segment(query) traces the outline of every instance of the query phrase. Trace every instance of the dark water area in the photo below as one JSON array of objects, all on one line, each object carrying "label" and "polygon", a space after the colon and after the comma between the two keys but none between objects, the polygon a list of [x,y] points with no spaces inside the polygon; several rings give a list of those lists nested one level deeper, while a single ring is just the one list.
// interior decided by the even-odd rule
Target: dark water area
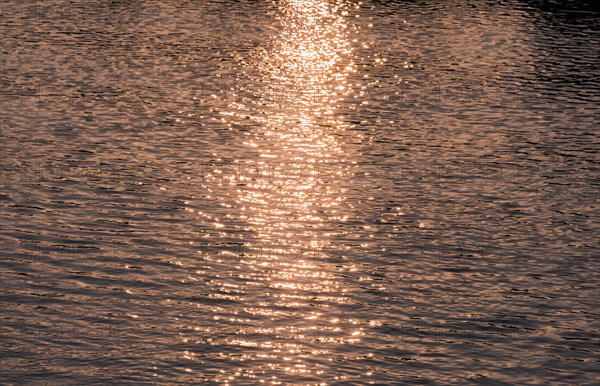
[{"label": "dark water area", "polygon": [[240,1],[1,1],[0,221],[0,384],[91,384],[498,385],[592,385],[600,383],[599,143],[599,14],[590,1],[324,1],[320,0]]}]

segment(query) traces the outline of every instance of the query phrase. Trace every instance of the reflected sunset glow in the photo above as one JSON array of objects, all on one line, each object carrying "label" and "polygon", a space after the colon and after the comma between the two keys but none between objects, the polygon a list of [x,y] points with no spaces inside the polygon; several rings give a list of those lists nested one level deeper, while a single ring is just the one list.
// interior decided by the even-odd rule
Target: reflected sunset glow
[{"label": "reflected sunset glow", "polygon": [[[344,207],[345,193],[342,182],[350,175],[348,156],[340,136],[349,125],[336,115],[339,104],[352,90],[347,77],[355,70],[345,17],[349,14],[343,5],[324,1],[278,1],[280,31],[272,38],[271,49],[257,52],[254,70],[261,77],[259,82],[245,85],[257,98],[246,98],[232,105],[228,115],[241,120],[249,112],[256,123],[245,144],[256,151],[256,157],[267,165],[283,165],[285,177],[272,181],[246,179],[244,187],[237,189],[237,203],[253,237],[245,243],[253,253],[243,261],[249,273],[246,285],[261,288],[266,293],[260,310],[249,310],[249,314],[267,316],[273,321],[288,320],[305,339],[271,343],[272,355],[279,357],[284,349],[291,365],[282,370],[290,374],[299,373],[319,374],[332,369],[310,365],[313,355],[326,356],[329,351],[326,338],[318,336],[323,326],[337,335],[358,340],[358,327],[349,332],[347,326],[337,326],[340,316],[335,310],[335,305],[348,302],[347,292],[336,275],[337,269],[330,259],[337,258],[327,252],[332,246],[332,231],[324,225],[346,220],[349,216]],[[270,277],[253,274],[265,266],[269,268]],[[269,331],[276,336],[287,333],[280,325]]]}]

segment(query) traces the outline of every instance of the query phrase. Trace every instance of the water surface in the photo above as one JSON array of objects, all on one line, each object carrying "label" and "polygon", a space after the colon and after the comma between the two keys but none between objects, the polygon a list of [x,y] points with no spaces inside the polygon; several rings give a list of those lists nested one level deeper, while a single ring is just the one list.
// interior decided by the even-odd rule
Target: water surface
[{"label": "water surface", "polygon": [[496,2],[292,1],[187,1],[2,2],[1,207],[1,380],[3,384],[201,384],[593,384],[599,381],[598,144],[598,14],[581,2]]}]

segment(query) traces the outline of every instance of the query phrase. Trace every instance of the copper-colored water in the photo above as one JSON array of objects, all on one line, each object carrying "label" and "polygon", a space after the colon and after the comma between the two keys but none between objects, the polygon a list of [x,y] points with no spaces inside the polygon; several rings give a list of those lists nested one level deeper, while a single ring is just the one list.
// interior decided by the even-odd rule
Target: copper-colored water
[{"label": "copper-colored water", "polygon": [[493,6],[477,2],[285,1],[184,1],[2,2],[0,232],[0,384],[190,384],[592,384],[598,381],[599,353],[598,216],[598,15],[581,4],[515,1]]}]

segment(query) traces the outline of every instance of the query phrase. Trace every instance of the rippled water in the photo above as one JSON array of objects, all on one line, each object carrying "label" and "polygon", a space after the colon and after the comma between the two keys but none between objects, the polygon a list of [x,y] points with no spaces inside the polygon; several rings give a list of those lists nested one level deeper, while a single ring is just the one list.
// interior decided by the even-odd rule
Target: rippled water
[{"label": "rippled water", "polygon": [[593,384],[600,380],[598,223],[599,143],[597,134],[599,15],[582,2],[524,1],[491,2],[299,1],[2,1],[1,16],[1,251],[0,376],[2,384],[185,384]]}]

